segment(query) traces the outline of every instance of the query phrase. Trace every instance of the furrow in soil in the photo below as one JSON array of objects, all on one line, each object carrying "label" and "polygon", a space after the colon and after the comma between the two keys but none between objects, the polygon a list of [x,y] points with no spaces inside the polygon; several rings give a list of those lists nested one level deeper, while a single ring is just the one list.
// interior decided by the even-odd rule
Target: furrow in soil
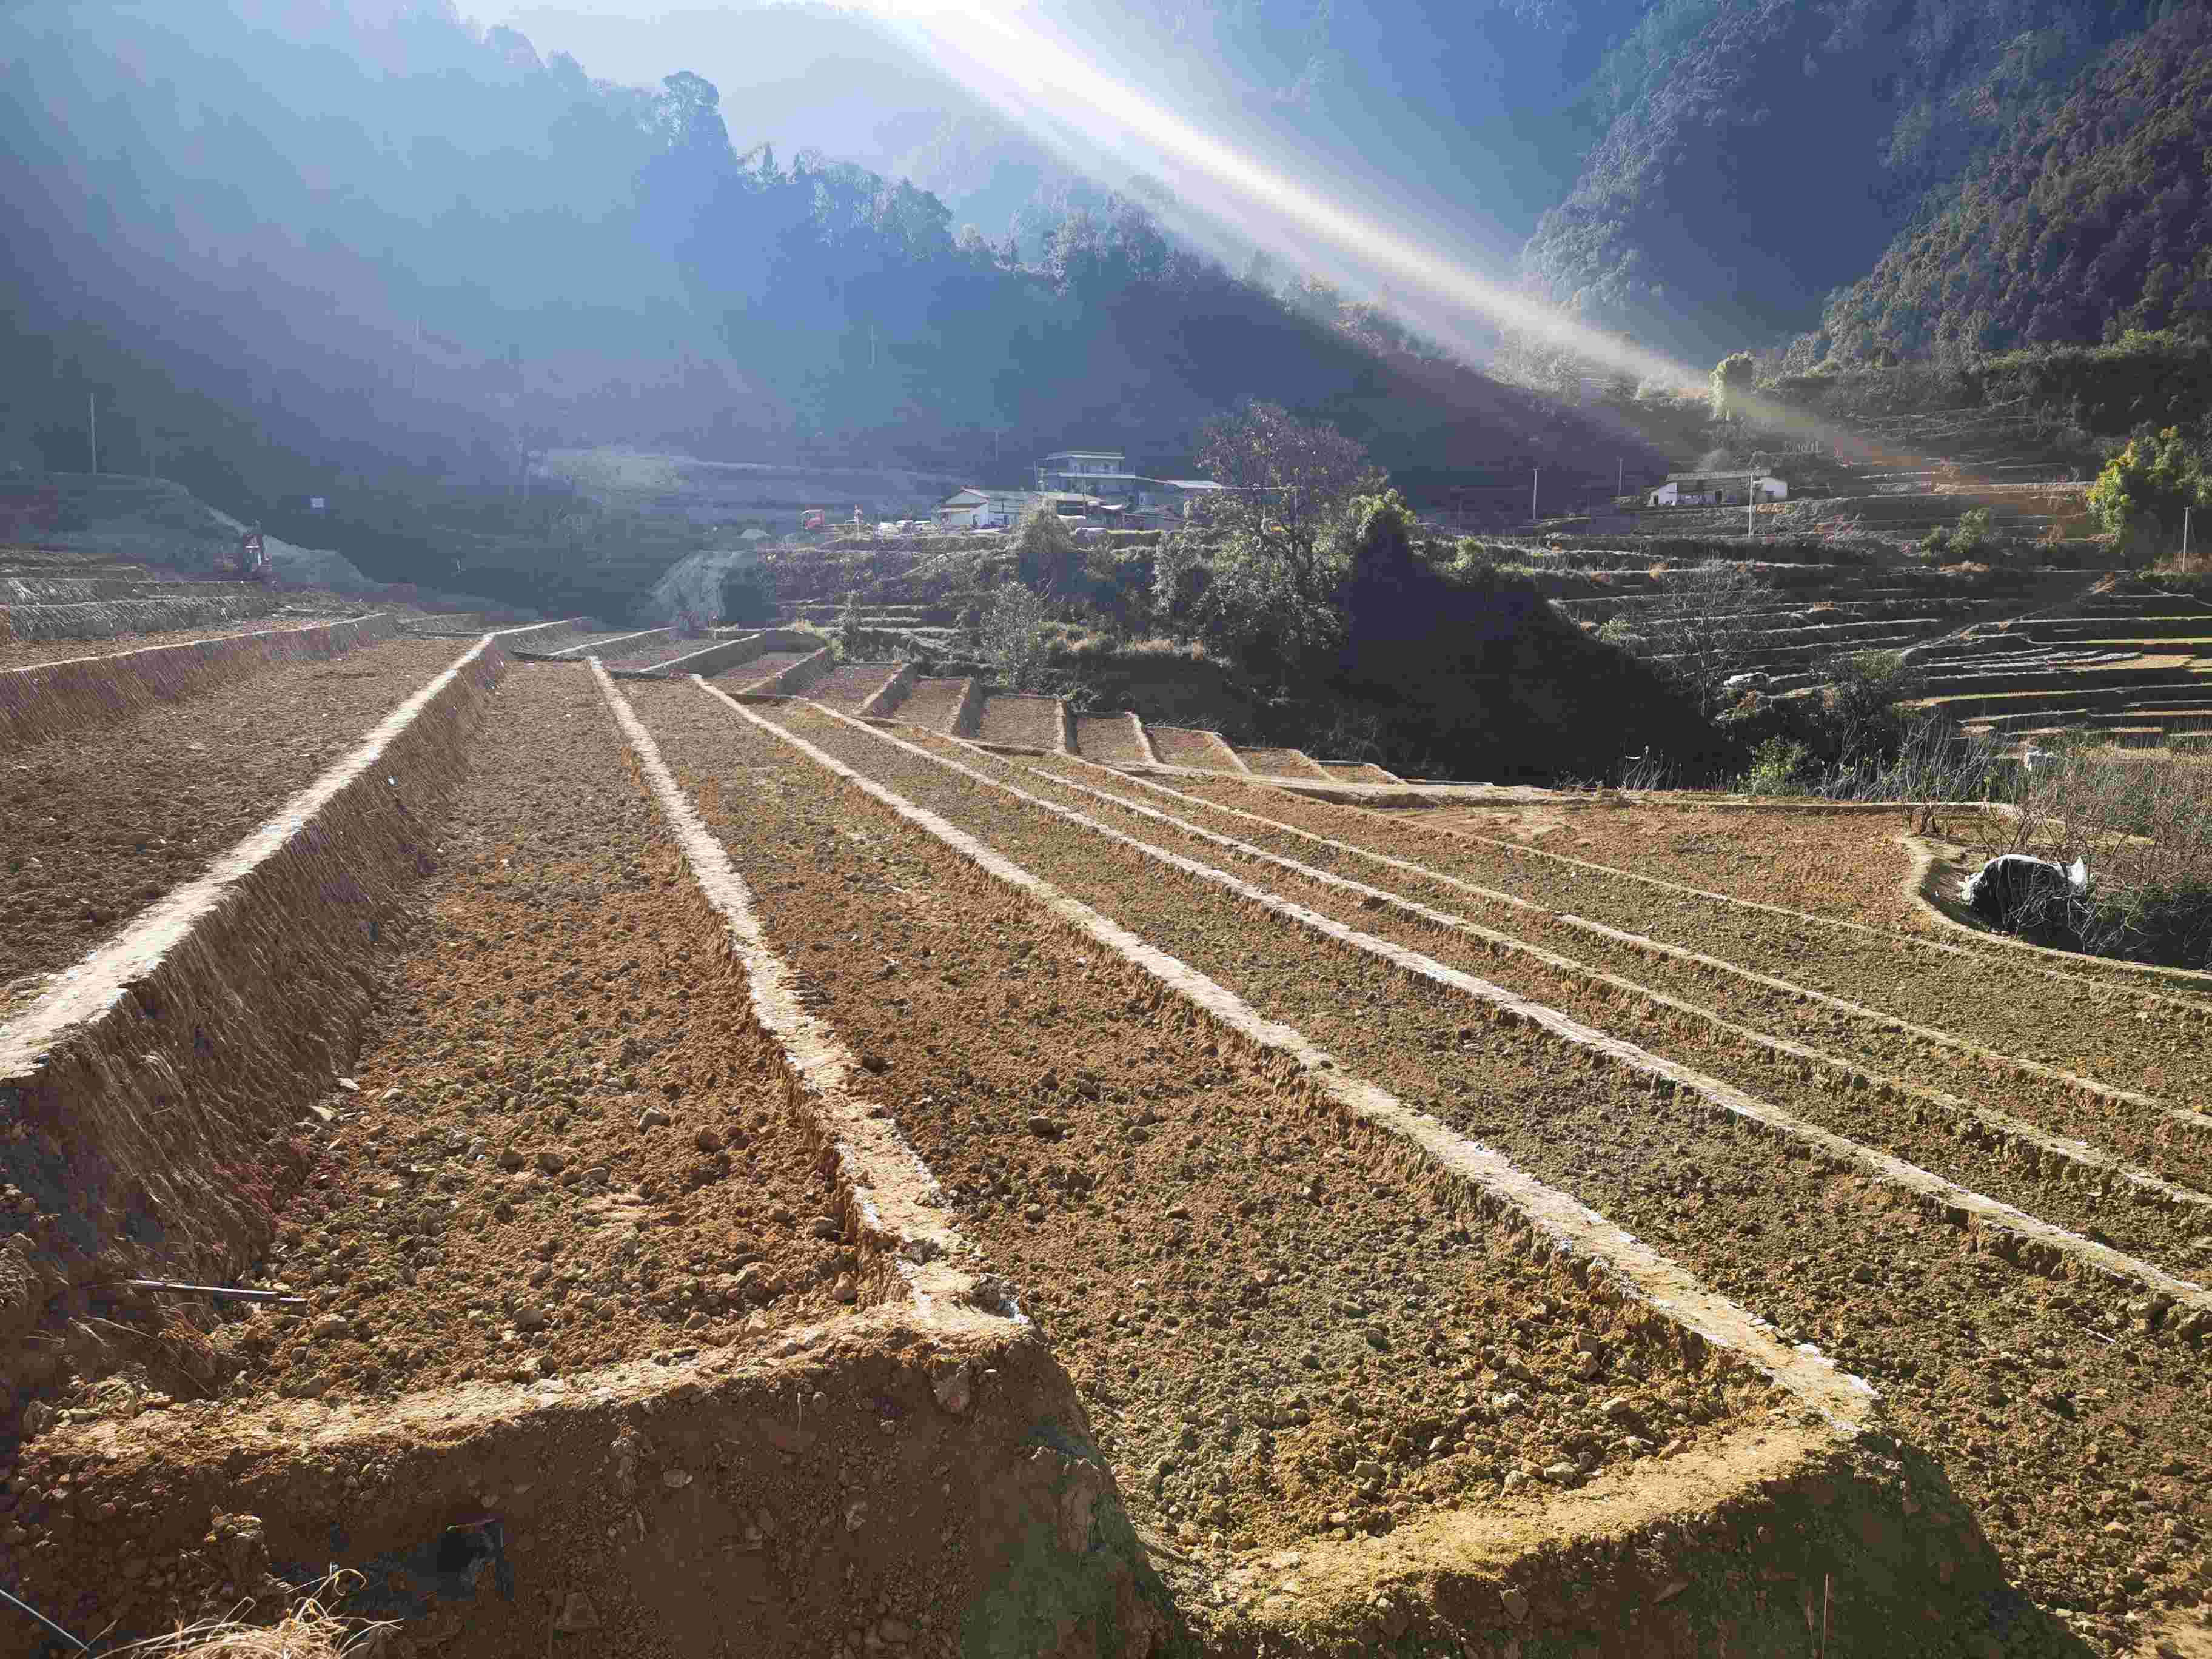
[{"label": "furrow in soil", "polygon": [[380,1006],[356,1065],[356,1090],[337,1093],[310,1182],[281,1212],[278,1241],[259,1273],[314,1300],[303,1316],[263,1310],[217,1327],[217,1340],[250,1389],[334,1399],[564,1373],[706,1344],[763,1342],[791,1321],[836,1312],[850,1297],[854,1267],[802,1130],[787,1117],[763,1040],[748,1027],[741,988],[718,982],[713,940],[653,809],[628,773],[625,751],[593,678],[569,666],[516,664],[502,689],[402,944],[381,970]]},{"label": "furrow in soil", "polygon": [[2207,1516],[2203,1425],[2212,1395],[2203,1351],[2160,1327],[2164,1312],[2147,1297],[2128,1301],[2102,1284],[2024,1273],[1888,1183],[1814,1159],[1710,1115],[1691,1099],[1654,1092],[1590,1055],[1522,1026],[1482,1019],[1463,995],[1412,978],[1374,956],[1334,945],[1231,896],[817,712],[789,706],[768,716],[962,827],[1328,1048],[1342,1062],[1643,1235],[1702,1278],[1877,1382],[1911,1439],[1936,1451],[2038,1601],[2118,1613],[2183,1591]]},{"label": "furrow in soil", "polygon": [[[1266,1545],[1324,1533],[1385,1529],[1431,1505],[1516,1501],[1506,1486],[1659,1454],[1757,1407],[1770,1393],[1746,1370],[1689,1363],[1656,1322],[1595,1298],[1522,1253],[1505,1228],[1447,1218],[1431,1181],[1395,1139],[1347,1126],[1186,1022],[1161,1017],[1139,976],[921,831],[690,688],[626,688],[671,766],[691,787],[750,884],[771,940],[805,968],[817,1006],[863,1054],[902,1127],[952,1196],[963,1231],[1011,1280],[1080,1386],[1139,1517],[1189,1537]],[[1624,1398],[1644,1428],[1624,1434],[1602,1411]]]}]

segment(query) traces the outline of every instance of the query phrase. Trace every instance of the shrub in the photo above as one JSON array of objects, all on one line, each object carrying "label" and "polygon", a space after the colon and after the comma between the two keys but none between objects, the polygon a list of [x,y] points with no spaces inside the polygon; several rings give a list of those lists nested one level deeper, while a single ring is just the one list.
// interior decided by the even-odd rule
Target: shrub
[{"label": "shrub", "polygon": [[1738,782],[1738,792],[1758,795],[1792,795],[1809,793],[1803,775],[1813,757],[1804,744],[1777,735],[1761,741],[1753,750],[1752,767]]},{"label": "shrub", "polygon": [[1990,533],[1990,509],[1984,506],[1971,509],[1960,516],[1949,538],[1949,550],[1954,556],[1963,558],[1970,556],[1984,544]]},{"label": "shrub", "polygon": [[1025,513],[1012,538],[1018,580],[1042,592],[1064,594],[1071,591],[1081,566],[1081,555],[1073,533],[1063,520],[1042,501]]},{"label": "shrub", "polygon": [[2121,548],[2132,556],[2148,556],[2179,547],[2185,510],[2212,507],[2212,480],[2206,477],[2202,458],[2188,447],[2178,428],[2168,427],[2152,439],[2135,438],[2107,464],[2087,495],[2088,507],[2106,531],[2118,533]]}]

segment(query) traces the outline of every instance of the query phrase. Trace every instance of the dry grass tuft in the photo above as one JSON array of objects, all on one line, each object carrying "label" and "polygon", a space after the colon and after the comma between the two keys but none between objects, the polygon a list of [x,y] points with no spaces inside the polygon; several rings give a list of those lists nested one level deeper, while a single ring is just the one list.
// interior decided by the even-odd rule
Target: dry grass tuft
[{"label": "dry grass tuft", "polygon": [[129,1655],[134,1659],[365,1659],[381,1651],[387,1635],[399,1628],[395,1621],[348,1619],[335,1613],[325,1601],[337,1602],[365,1582],[358,1573],[343,1570],[332,1573],[274,1625],[250,1624],[234,1618],[201,1620],[167,1635],[137,1642],[118,1650],[118,1659]]}]

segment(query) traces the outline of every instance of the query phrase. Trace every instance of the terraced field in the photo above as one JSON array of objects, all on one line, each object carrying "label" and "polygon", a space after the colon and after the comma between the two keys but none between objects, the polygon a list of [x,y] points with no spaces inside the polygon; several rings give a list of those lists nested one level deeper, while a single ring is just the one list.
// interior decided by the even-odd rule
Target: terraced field
[{"label": "terraced field", "polygon": [[11,1000],[35,991],[37,977],[61,970],[141,909],[198,873],[459,654],[454,642],[395,640],[365,647],[335,660],[272,664],[250,678],[184,702],[154,706],[120,723],[0,753],[0,868],[6,872],[10,925],[0,930],[0,987]]},{"label": "terraced field", "polygon": [[[734,1612],[752,1651],[780,1653],[2156,1653],[2205,1642],[2212,1506],[2212,1079],[2200,982],[2040,957],[1934,925],[1904,901],[1897,819],[1498,801],[1389,813],[1293,792],[1409,793],[1386,773],[1090,715],[1060,754],[1060,705],[921,680],[889,721],[855,720],[896,665],[848,664],[800,697],[737,699],[737,678],[615,679],[593,663],[514,664],[456,736],[434,831],[346,832],[386,927],[336,933],[363,1012],[349,1039],[311,1046],[295,1005],[264,988],[271,1039],[315,1062],[228,1073],[230,1037],[167,1020],[198,957],[143,982],[127,1033],[82,1042],[112,1072],[133,1044],[266,1131],[221,1242],[188,1242],[198,1186],[161,1188],[162,1224],[70,1256],[72,1187],[4,1152],[29,1292],[0,1336],[22,1437],[0,1498],[6,1586],[76,1628],[151,1629],[349,1564],[367,1575],[349,1610],[394,1617],[408,1643],[474,1653],[726,1651]],[[72,1170],[137,1156],[141,1123],[40,1103],[92,1100],[67,1042],[17,1033],[121,1017],[91,992],[0,1019],[0,1099]],[[328,874],[240,895],[228,925],[272,929],[333,892]],[[198,1304],[118,1285],[164,1269],[301,1302]],[[115,725],[109,771],[152,772],[137,720]]]}]

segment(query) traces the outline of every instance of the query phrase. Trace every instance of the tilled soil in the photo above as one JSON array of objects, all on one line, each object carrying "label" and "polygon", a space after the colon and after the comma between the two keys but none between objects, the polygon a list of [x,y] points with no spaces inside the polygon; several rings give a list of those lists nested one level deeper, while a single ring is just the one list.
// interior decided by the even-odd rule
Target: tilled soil
[{"label": "tilled soil", "polygon": [[958,678],[917,678],[908,694],[893,713],[896,720],[936,732],[948,731],[964,693],[967,682]]},{"label": "tilled soil", "polygon": [[585,1369],[681,1345],[721,1342],[836,1306],[854,1267],[800,1134],[781,1106],[764,1042],[746,1030],[741,988],[715,981],[702,917],[640,790],[594,680],[560,665],[518,665],[503,687],[404,949],[386,969],[378,1013],[308,1186],[280,1215],[280,1241],[264,1272],[314,1299],[306,1316],[257,1315],[221,1328],[252,1387],[328,1398],[437,1388],[473,1377],[527,1377]]},{"label": "tilled soil", "polygon": [[[1713,1120],[1687,1100],[1652,1094],[1552,1039],[1478,1017],[1465,997],[1412,980],[1374,957],[1335,945],[1122,848],[820,716],[791,708],[773,714],[865,773],[932,808],[1328,1048],[1352,1073],[1370,1078],[1644,1235],[1699,1276],[1877,1383],[1908,1437],[1940,1455],[2023,1584],[2042,1603],[2075,1613],[2116,1646],[2128,1638],[2120,1615],[2199,1599],[2212,1476],[2202,1438],[2212,1399],[2203,1351],[2154,1328],[2156,1309],[2093,1284],[2034,1278],[1975,1248],[1975,1238],[1877,1181],[1790,1155],[1774,1141]],[[1237,874],[1272,888],[1261,867],[1242,866]]]},{"label": "tilled soil", "polygon": [[983,741],[1056,750],[1060,748],[1061,729],[1060,706],[1055,700],[1041,697],[992,695],[984,701],[976,734]]},{"label": "tilled soil", "polygon": [[1148,733],[1162,764],[1225,771],[1237,770],[1234,762],[1211,734],[1187,729],[1147,726]]},{"label": "tilled soil", "polygon": [[[1050,791],[1046,777],[1060,778],[1522,940],[1542,951],[1716,1014],[1727,1022],[1831,1055],[1887,1083],[1934,1090],[2128,1158],[2181,1185],[2212,1194],[2212,1135],[2186,1133],[2159,1109],[2087,1094],[2058,1079],[2002,1066],[1986,1054],[1942,1047],[1876,1020],[1808,1004],[1800,996],[1620,944],[1543,912],[1485,900],[1462,888],[1389,868],[1201,804],[1171,799],[1065,763],[1037,761],[1005,775],[1019,787]],[[1338,920],[1400,942],[1705,1070],[1848,1136],[1879,1144],[1929,1169],[2081,1231],[2094,1231],[2136,1253],[2185,1271],[2196,1233],[2212,1231],[2212,1200],[2191,1211],[2144,1206],[2057,1157],[2031,1161],[1932,1103],[1816,1085],[1836,1073],[1801,1074],[1794,1060],[1731,1044],[1714,1027],[1686,1022],[1670,1012],[1634,1008],[1615,990],[1582,986],[1531,960],[1491,953],[1484,945],[1272,868],[1255,874]],[[1230,854],[1140,816],[1103,808],[1116,828],[1216,863]],[[1101,811],[1097,797],[1073,790],[1053,797],[1079,811]]]},{"label": "tilled soil", "polygon": [[178,704],[155,704],[122,720],[0,755],[0,860],[9,902],[0,933],[0,1005],[37,990],[36,976],[64,969],[178,883],[192,878],[367,736],[392,709],[466,653],[463,642],[392,641],[363,647],[335,659],[284,662]]},{"label": "tilled soil", "polygon": [[1382,1141],[1277,1091],[1203,1033],[1146,1017],[1126,974],[940,845],[693,690],[628,688],[673,769],[690,779],[755,894],[770,939],[806,968],[814,1005],[878,1072],[875,1086],[951,1195],[963,1227],[1036,1318],[1084,1391],[1138,1513],[1194,1536],[1267,1545],[1329,1530],[1381,1529],[1429,1505],[1500,1501],[1529,1479],[1577,1481],[1589,1469],[1686,1442],[1767,1390],[1746,1373],[1692,1369],[1665,1342],[1631,1339],[1618,1314],[1533,1265],[1486,1224],[1457,1234]]},{"label": "tilled soil", "polygon": [[330,611],[290,611],[176,629],[118,635],[110,638],[0,641],[0,670],[32,666],[46,663],[267,631],[348,618],[369,613],[359,608]]},{"label": "tilled soil", "polygon": [[566,627],[543,630],[513,636],[512,643],[516,649],[533,654],[549,655],[580,647],[575,652],[579,659],[596,653],[592,648],[604,642],[622,639],[640,630],[635,629],[615,631],[589,630]]},{"label": "tilled soil", "polygon": [[745,687],[769,679],[812,656],[814,651],[769,652],[709,677],[727,686]]},{"label": "tilled soil", "polygon": [[1088,716],[1077,718],[1077,750],[1086,757],[1107,765],[1148,763],[1152,757],[1143,751],[1136,732],[1127,715]]},{"label": "tilled soil", "polygon": [[1525,838],[1545,849],[1735,896],[1889,927],[1908,927],[1911,919],[1898,892],[1910,863],[1895,839],[1907,826],[1901,812],[1830,814],[1717,811],[1630,805],[1601,805],[1556,812],[1445,808],[1416,809],[1425,822],[1504,839]]},{"label": "tilled soil", "polygon": [[[1424,865],[1545,906],[1690,948],[1975,1041],[2003,1054],[2019,1055],[2179,1104],[2199,1105],[2212,1096],[2212,1051],[2198,1008],[2144,999],[2141,983],[2114,981],[2106,988],[2039,973],[2039,963],[2000,948],[1939,952],[1901,936],[1870,933],[1710,900],[1541,857],[1535,852],[1327,804],[1192,780],[1177,780],[1177,789]],[[1761,896],[1761,902],[1795,908],[1793,893],[1779,889]]]},{"label": "tilled soil", "polygon": [[851,662],[842,665],[808,690],[809,698],[850,712],[869,699],[898,672],[899,665],[894,662]]},{"label": "tilled soil", "polygon": [[672,638],[643,641],[630,646],[615,645],[609,651],[620,654],[603,654],[602,660],[608,669],[636,672],[648,669],[712,647],[716,641],[704,636],[682,639]]},{"label": "tilled soil", "polygon": [[1243,748],[1239,752],[1247,768],[1254,773],[1267,775],[1312,779],[1322,775],[1299,750],[1276,748]]}]

